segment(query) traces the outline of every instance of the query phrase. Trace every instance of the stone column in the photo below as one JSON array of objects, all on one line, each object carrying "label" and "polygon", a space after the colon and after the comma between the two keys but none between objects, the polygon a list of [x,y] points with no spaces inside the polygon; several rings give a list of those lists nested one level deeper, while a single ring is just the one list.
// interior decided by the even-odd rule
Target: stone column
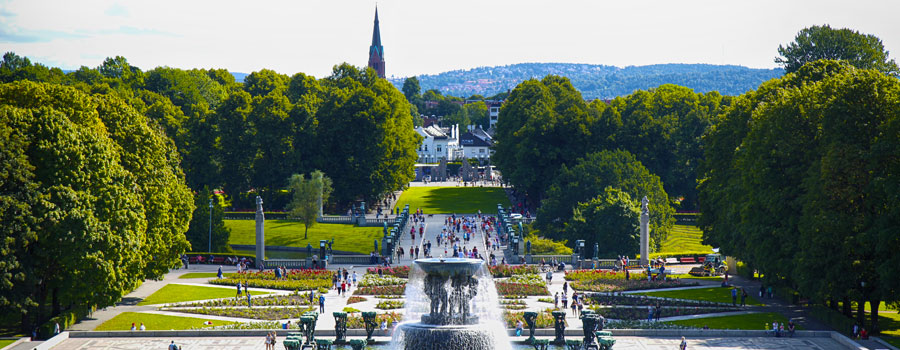
[{"label": "stone column", "polygon": [[263,202],[260,196],[256,196],[257,209],[255,217],[256,223],[256,263],[258,269],[264,266],[265,248],[264,223],[265,220],[262,205]]},{"label": "stone column", "polygon": [[640,265],[649,265],[649,208],[648,210],[649,201],[646,195],[642,200],[642,207],[640,219]]}]

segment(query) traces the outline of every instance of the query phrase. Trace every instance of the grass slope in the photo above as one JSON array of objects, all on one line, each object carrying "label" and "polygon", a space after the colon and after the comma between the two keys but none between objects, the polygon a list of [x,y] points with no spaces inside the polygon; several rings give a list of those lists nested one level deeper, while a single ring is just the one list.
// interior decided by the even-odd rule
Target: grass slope
[{"label": "grass slope", "polygon": [[[644,295],[658,297],[708,301],[715,302],[728,303],[732,303],[731,292],[731,288],[712,287],[710,288],[686,289],[682,290],[634,293],[638,295]],[[750,291],[746,300],[746,305],[762,305],[753,295]],[[738,298],[737,302],[740,303],[740,291],[738,291]]]},{"label": "grass slope", "polygon": [[[236,293],[236,289],[230,288],[209,287],[173,284],[169,284],[154,293],[137,304],[140,305],[148,305],[169,303],[200,300],[234,297]],[[250,294],[258,295],[271,294],[267,292],[253,292]]]},{"label": "grass slope", "polygon": [[[382,228],[376,227],[357,227],[346,224],[317,224],[310,228],[308,234],[308,239],[304,239],[304,225],[298,221],[280,220],[265,220],[265,231],[266,245],[300,247],[305,247],[310,243],[317,251],[319,244],[319,240],[326,240],[335,239],[334,250],[364,253],[369,253],[373,247],[373,240],[382,238]],[[255,220],[224,220],[226,226],[232,229],[228,244],[255,245]]]},{"label": "grass slope", "polygon": [[484,213],[496,213],[498,203],[508,208],[510,203],[503,188],[495,187],[412,187],[404,190],[396,205],[402,208],[406,204],[410,204],[410,210],[422,209],[427,214],[474,214],[480,210]]},{"label": "grass slope", "polygon": [[712,247],[701,243],[702,237],[702,232],[697,226],[689,225],[674,225],[670,231],[667,238],[663,243],[659,254],[663,255],[670,254],[708,254],[712,252]]},{"label": "grass slope", "polygon": [[0,339],[0,349],[1,349],[11,344],[17,340],[13,339]]},{"label": "grass slope", "polygon": [[[132,322],[139,328],[142,322],[148,330],[185,330],[193,328],[206,328],[236,323],[231,322],[199,318],[162,315],[145,313],[129,312],[124,312],[98,326],[94,331],[103,331],[130,330]],[[204,321],[211,321],[213,325],[204,325]]]},{"label": "grass slope", "polygon": [[700,328],[707,326],[711,329],[751,330],[764,330],[767,323],[771,327],[772,322],[787,323],[788,319],[784,316],[778,313],[755,313],[751,314],[703,318],[686,320],[672,321],[667,323]]}]

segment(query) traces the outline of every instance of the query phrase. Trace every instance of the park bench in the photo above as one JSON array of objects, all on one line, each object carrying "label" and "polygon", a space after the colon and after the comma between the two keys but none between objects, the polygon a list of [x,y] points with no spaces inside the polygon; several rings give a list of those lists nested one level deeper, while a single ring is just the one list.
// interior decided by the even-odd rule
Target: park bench
[{"label": "park bench", "polygon": [[224,257],[214,257],[211,262],[213,264],[220,264],[224,263],[225,259]]},{"label": "park bench", "polygon": [[665,261],[666,264],[677,264],[679,262],[677,258],[666,258]]},{"label": "park bench", "polygon": [[681,257],[680,260],[681,263],[695,263],[698,261],[693,257]]},{"label": "park bench", "polygon": [[188,259],[190,263],[194,264],[198,263],[202,263],[205,259],[201,256],[197,255],[193,255],[188,258]]},{"label": "park bench", "polygon": [[700,263],[706,262],[705,261],[706,257],[705,256],[702,256],[698,257],[697,261]]}]

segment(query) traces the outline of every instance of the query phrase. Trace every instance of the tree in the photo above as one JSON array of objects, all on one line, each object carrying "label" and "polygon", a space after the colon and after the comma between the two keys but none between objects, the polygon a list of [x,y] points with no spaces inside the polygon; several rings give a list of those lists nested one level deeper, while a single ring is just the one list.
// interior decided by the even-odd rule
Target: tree
[{"label": "tree", "polygon": [[408,101],[413,102],[416,97],[420,97],[420,90],[421,90],[418,79],[415,76],[406,78],[403,84],[402,89],[404,95]]},{"label": "tree", "polygon": [[2,154],[11,156],[0,164],[1,211],[0,244],[4,263],[0,267],[0,313],[21,315],[23,332],[65,311],[113,304],[147,278],[157,278],[179,263],[178,256],[189,246],[184,236],[192,209],[190,194],[178,165],[178,154],[158,128],[118,97],[106,95],[90,96],[71,87],[27,82],[0,85],[0,133]]},{"label": "tree", "polygon": [[889,59],[889,52],[885,51],[881,39],[871,34],[863,34],[855,30],[845,28],[834,29],[827,25],[806,27],[798,33],[794,40],[786,46],[779,45],[778,51],[781,56],[776,58],[775,62],[782,65],[787,73],[795,72],[805,64],[820,59],[845,60],[853,66],[863,69],[873,69],[886,74],[897,76],[900,72],[894,59]]},{"label": "tree", "polygon": [[[610,188],[628,195],[628,199],[635,202],[647,195],[650,202],[651,226],[650,245],[657,250],[674,223],[674,210],[658,176],[652,174],[626,150],[593,152],[579,159],[572,167],[563,165],[549,187],[546,197],[537,214],[538,219],[534,225],[549,238],[565,238],[571,240],[592,238],[588,236],[577,237],[566,235],[565,225],[573,219],[573,210],[581,204],[590,203],[599,196],[603,197],[599,202],[608,203],[615,202],[627,203],[617,199],[611,199],[607,193]],[[586,233],[582,225],[573,232]],[[592,209],[585,207],[584,210],[603,211],[598,208]],[[595,203],[590,206],[597,207],[602,203]]]},{"label": "tree", "polygon": [[332,180],[323,174],[321,171],[315,170],[310,175],[310,179],[305,179],[303,174],[293,174],[289,180],[289,187],[293,192],[293,197],[287,209],[292,217],[298,218],[305,225],[304,239],[308,238],[308,229],[316,224],[316,219],[320,216],[322,207],[328,200],[332,191]]},{"label": "tree", "polygon": [[320,81],[323,88],[322,103],[317,112],[318,126],[316,138],[318,149],[328,150],[319,154],[317,167],[332,177],[335,189],[334,194],[335,201],[342,205],[361,198],[370,202],[383,194],[403,187],[414,177],[414,164],[417,158],[415,150],[421,139],[414,131],[407,100],[394,86],[384,79],[378,78],[372,70],[361,70],[347,63],[334,67],[332,75]]},{"label": "tree", "polygon": [[593,110],[589,109],[580,95],[566,78],[555,76],[547,76],[542,81],[528,80],[518,85],[501,109],[494,139],[496,152],[491,159],[498,167],[506,180],[518,188],[525,191],[531,201],[541,201],[549,184],[549,179],[553,179],[563,165],[573,165],[577,159],[597,147],[590,136],[595,117]]},{"label": "tree", "polygon": [[[208,187],[204,187],[201,191],[197,192],[194,197],[194,202],[195,208],[190,223],[189,227],[185,235],[191,245],[191,251],[198,252],[226,252],[231,250],[228,244],[231,231],[224,223],[224,198],[220,195],[215,194]],[[210,224],[212,224],[212,229],[210,232]],[[212,204],[212,209],[208,206]],[[212,240],[210,245],[210,235]]]},{"label": "tree", "polygon": [[599,252],[601,258],[612,258],[626,254],[637,254],[641,251],[639,247],[640,239],[639,225],[640,219],[640,203],[631,199],[627,193],[612,187],[607,187],[604,192],[589,201],[578,203],[573,209],[572,217],[564,223],[563,232],[565,237],[570,240],[585,239],[585,247],[593,247],[594,243],[599,243]]}]

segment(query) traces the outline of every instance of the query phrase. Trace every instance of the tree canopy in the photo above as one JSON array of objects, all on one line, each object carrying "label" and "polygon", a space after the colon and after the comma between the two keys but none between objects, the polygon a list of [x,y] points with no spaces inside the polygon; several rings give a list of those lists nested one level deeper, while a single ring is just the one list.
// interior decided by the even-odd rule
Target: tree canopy
[{"label": "tree canopy", "polygon": [[847,61],[850,65],[864,69],[872,69],[887,74],[896,76],[900,75],[900,71],[894,59],[889,59],[889,52],[885,51],[882,40],[871,34],[864,34],[848,28],[834,29],[827,25],[813,26],[803,29],[798,33],[793,41],[785,46],[779,44],[778,53],[782,56],[776,57],[775,62],[782,65],[787,73],[796,72],[805,64],[822,59]]},{"label": "tree canopy", "polygon": [[74,88],[51,84],[22,81],[0,85],[0,134],[4,159],[0,180],[1,251],[4,263],[0,265],[0,306],[4,313],[23,314],[23,329],[45,321],[62,310],[112,304],[146,278],[158,278],[179,263],[179,254],[189,247],[184,235],[194,206],[179,165],[179,154],[157,125],[116,96],[84,93]]}]

